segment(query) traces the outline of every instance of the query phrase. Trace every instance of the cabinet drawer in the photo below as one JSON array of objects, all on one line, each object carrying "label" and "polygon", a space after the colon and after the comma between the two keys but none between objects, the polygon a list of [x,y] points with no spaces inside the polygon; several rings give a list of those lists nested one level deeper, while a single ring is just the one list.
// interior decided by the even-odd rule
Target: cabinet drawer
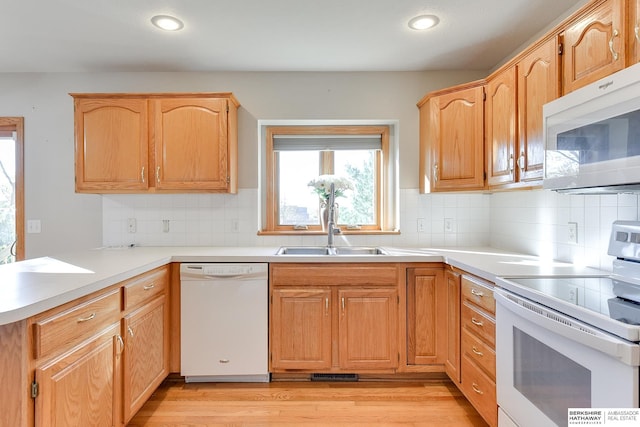
[{"label": "cabinet drawer", "polygon": [[461,324],[463,329],[466,329],[492,346],[495,347],[495,321],[491,318],[465,301],[462,305],[461,314]]},{"label": "cabinet drawer", "polygon": [[462,329],[462,351],[464,355],[482,369],[493,380],[495,380],[496,370],[496,357],[494,349],[472,334],[466,329]]},{"label": "cabinet drawer", "polygon": [[398,269],[395,265],[381,264],[330,264],[280,264],[272,265],[270,272],[270,284],[280,286],[322,286],[343,285],[354,286],[358,285],[367,286],[396,286],[398,278]]},{"label": "cabinet drawer", "polygon": [[153,271],[133,278],[123,283],[123,301],[124,305],[123,309],[127,310],[138,305],[143,302],[151,300],[154,297],[164,292],[167,287],[168,270],[166,266]]},{"label": "cabinet drawer", "polygon": [[50,355],[56,351],[68,348],[97,333],[120,319],[120,295],[119,288],[109,292],[66,310],[36,321],[34,325],[35,337],[35,357],[38,358]]},{"label": "cabinet drawer", "polygon": [[461,386],[463,393],[489,425],[494,427],[497,426],[497,411],[496,388],[495,382],[488,377],[467,358],[463,356],[461,365],[462,373],[462,381]]},{"label": "cabinet drawer", "polygon": [[462,298],[472,302],[491,314],[495,314],[495,300],[493,296],[493,289],[488,285],[482,283],[467,276],[463,276],[461,280]]}]

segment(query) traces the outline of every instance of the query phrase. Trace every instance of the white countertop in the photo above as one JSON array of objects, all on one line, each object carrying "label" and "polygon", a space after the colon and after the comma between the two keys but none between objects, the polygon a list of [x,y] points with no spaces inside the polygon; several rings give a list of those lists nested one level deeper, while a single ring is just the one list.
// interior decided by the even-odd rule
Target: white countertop
[{"label": "white countertop", "polygon": [[300,255],[276,256],[277,247],[129,247],[96,249],[28,260],[12,264],[0,266],[0,325],[12,323],[29,317],[171,262],[345,262],[444,262],[491,281],[498,277],[606,275],[603,271],[557,262],[543,262],[538,258],[490,248],[385,248],[390,256],[318,256]]}]

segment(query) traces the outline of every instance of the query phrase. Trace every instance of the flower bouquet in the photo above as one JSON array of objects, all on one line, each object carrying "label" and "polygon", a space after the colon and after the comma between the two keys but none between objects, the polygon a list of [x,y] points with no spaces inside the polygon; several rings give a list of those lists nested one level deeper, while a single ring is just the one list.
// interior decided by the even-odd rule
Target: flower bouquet
[{"label": "flower bouquet", "polygon": [[324,203],[328,202],[330,195],[330,188],[332,183],[334,184],[335,194],[336,197],[344,197],[347,190],[353,190],[353,185],[348,178],[335,175],[325,174],[326,175],[321,175],[315,179],[311,180],[308,184]]}]

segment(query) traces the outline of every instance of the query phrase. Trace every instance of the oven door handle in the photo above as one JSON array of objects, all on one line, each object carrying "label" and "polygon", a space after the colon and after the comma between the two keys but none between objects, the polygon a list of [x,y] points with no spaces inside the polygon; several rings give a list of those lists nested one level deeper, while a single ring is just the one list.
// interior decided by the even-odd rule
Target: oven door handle
[{"label": "oven door handle", "polygon": [[[518,316],[563,337],[584,345],[616,358],[627,365],[634,366],[640,365],[640,346],[608,335],[587,325],[534,302],[523,298],[501,289],[493,289],[496,303],[511,311]],[[499,324],[500,320],[497,316],[495,321]]]}]

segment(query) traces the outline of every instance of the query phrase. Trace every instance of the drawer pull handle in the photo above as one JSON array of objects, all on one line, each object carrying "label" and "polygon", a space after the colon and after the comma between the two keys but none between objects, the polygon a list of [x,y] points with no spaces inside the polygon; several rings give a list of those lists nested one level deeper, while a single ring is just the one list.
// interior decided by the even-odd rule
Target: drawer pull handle
[{"label": "drawer pull handle", "polygon": [[145,166],[142,166],[141,173],[141,182],[144,183],[145,183]]},{"label": "drawer pull handle", "polygon": [[479,356],[483,356],[483,352],[482,352],[478,350],[477,350],[475,346],[472,347],[472,352],[477,355]]},{"label": "drawer pull handle", "polygon": [[325,298],[325,316],[328,316],[329,314],[329,298],[327,298],[329,297]]},{"label": "drawer pull handle", "polygon": [[471,294],[478,297],[483,297],[485,296],[483,292],[481,291],[476,291],[475,289],[471,289]]},{"label": "drawer pull handle", "polygon": [[89,321],[95,318],[96,317],[96,313],[94,312],[88,316],[83,318],[79,318],[77,319],[77,323],[81,323]]},{"label": "drawer pull handle", "polygon": [[228,359],[221,359],[220,358],[219,363],[224,364],[226,364],[230,362],[230,360]]},{"label": "drawer pull handle", "polygon": [[479,326],[483,326],[483,322],[481,321],[479,321],[474,318],[472,318],[471,321],[474,325]]},{"label": "drawer pull handle", "polygon": [[132,338],[134,337],[134,333],[131,327],[129,327],[131,326],[127,327],[127,330]]},{"label": "drawer pull handle", "polygon": [[143,288],[145,291],[150,290],[154,288],[155,288],[155,284],[151,284],[149,285],[145,285]]},{"label": "drawer pull handle", "polygon": [[479,387],[476,383],[472,383],[472,387],[474,391],[478,394],[483,395],[484,393],[477,387]]}]

